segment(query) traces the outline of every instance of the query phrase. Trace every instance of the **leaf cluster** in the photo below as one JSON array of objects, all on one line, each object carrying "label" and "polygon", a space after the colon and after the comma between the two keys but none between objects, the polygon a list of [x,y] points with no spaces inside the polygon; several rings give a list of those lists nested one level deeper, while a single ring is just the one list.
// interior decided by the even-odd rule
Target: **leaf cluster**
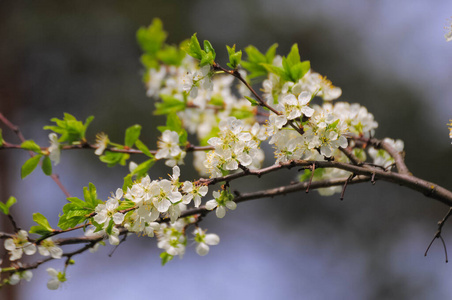
[{"label": "leaf cluster", "polygon": [[95,117],[89,116],[85,121],[85,123],[83,123],[70,114],[64,112],[64,118],[61,120],[57,118],[52,118],[51,121],[56,123],[56,125],[44,126],[44,130],[51,130],[56,133],[61,135],[59,139],[59,143],[67,142],[68,144],[72,144],[75,142],[82,142],[86,141],[85,136],[86,131],[89,125]]}]

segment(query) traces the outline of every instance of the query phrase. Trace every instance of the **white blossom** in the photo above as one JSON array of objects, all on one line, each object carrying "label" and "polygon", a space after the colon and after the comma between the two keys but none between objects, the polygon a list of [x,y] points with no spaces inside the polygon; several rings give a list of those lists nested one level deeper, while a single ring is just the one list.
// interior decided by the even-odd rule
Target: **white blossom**
[{"label": "white blossom", "polygon": [[220,240],[219,236],[215,234],[207,234],[199,227],[194,230],[193,234],[195,235],[195,241],[197,242],[196,251],[198,255],[203,256],[207,255],[209,251],[209,246],[215,245],[219,244]]},{"label": "white blossom", "polygon": [[9,238],[5,240],[4,245],[5,249],[9,251],[10,257],[10,261],[19,260],[25,252],[26,255],[33,255],[36,251],[36,246],[32,243],[28,241],[28,232],[24,230],[20,230],[13,238]]},{"label": "white blossom", "polygon": [[46,256],[50,256],[55,259],[59,259],[62,257],[63,251],[60,247],[57,246],[51,238],[47,238],[47,239],[41,241],[41,242],[38,246],[38,251],[41,255]]},{"label": "white blossom", "polygon": [[216,215],[218,218],[222,218],[225,216],[226,212],[226,208],[231,210],[235,210],[237,206],[237,205],[233,200],[233,195],[228,192],[224,190],[221,193],[217,191],[213,192],[214,199],[212,200],[207,201],[206,205],[205,206],[207,210],[212,210],[216,208]]},{"label": "white blossom", "polygon": [[47,283],[47,285],[48,289],[53,290],[55,290],[59,288],[61,283],[66,281],[65,274],[56,270],[53,268],[47,268],[46,270],[47,272],[51,277]]},{"label": "white blossom", "polygon": [[56,133],[50,133],[49,136],[51,146],[48,148],[49,153],[49,157],[52,162],[54,162],[54,165],[57,165],[60,161],[60,144],[58,140],[58,135],[57,137]]}]

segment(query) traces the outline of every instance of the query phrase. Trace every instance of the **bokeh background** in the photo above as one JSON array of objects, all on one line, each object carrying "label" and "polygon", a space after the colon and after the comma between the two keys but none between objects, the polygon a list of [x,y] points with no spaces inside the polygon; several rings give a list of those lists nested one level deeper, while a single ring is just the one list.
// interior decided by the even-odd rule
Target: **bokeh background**
[{"label": "bokeh background", "polygon": [[[373,0],[313,1],[278,0],[222,1],[203,0],[185,1],[17,1],[1,0],[0,5],[0,111],[21,128],[26,138],[48,146],[48,133],[41,129],[53,117],[61,117],[66,111],[81,119],[93,114],[95,118],[87,134],[92,141],[96,132],[105,131],[113,140],[122,141],[125,128],[136,123],[143,125],[142,137],[147,144],[156,145],[158,134],[155,128],[163,120],[152,115],[154,104],[146,95],[141,79],[140,51],[135,39],[137,29],[150,23],[155,16],[161,18],[169,35],[169,42],[177,43],[197,32],[200,39],[209,39],[219,54],[220,63],[225,61],[225,44],[244,48],[251,43],[263,51],[276,41],[279,45],[278,52],[286,55],[293,43],[299,43],[302,58],[310,60],[312,67],[343,89],[342,100],[361,103],[373,113],[380,126],[375,135],[380,138],[389,137],[405,140],[407,166],[418,176],[452,189],[452,149],[446,124],[452,116],[452,43],[446,43],[444,36],[446,21],[452,14],[452,1]],[[424,252],[436,230],[436,224],[447,211],[447,207],[410,190],[378,181],[374,187],[369,184],[348,187],[344,201],[339,201],[339,196],[321,197],[315,192],[294,194],[281,197],[244,203],[220,221],[212,214],[205,219],[204,227],[220,235],[222,241],[205,257],[197,256],[193,247],[188,249],[183,260],[176,259],[161,268],[158,250],[153,240],[132,236],[109,257],[112,247],[104,247],[96,253],[74,257],[77,263],[67,270],[68,281],[57,291],[46,290],[47,266],[63,269],[63,261],[54,261],[34,271],[33,281],[0,290],[0,299],[78,299],[85,297],[151,299],[368,299],[448,299],[452,297],[452,266],[445,263],[444,251],[439,241],[435,242],[426,258]],[[22,228],[30,229],[32,212],[44,213],[55,227],[65,199],[55,183],[38,171],[20,181],[20,167],[27,158],[27,152],[5,150],[0,153],[0,194],[3,202],[13,194],[20,202],[11,210]],[[92,182],[97,186],[100,197],[104,199],[121,184],[126,167],[108,168],[88,151],[63,152],[61,163],[55,169],[72,195],[82,197],[82,187]],[[260,180],[246,179],[234,184],[234,188],[245,192],[285,184],[296,177],[296,173],[287,171],[281,174],[270,174]],[[150,172],[154,178],[165,176],[171,170],[159,162]],[[452,227],[447,223],[443,231],[446,245],[452,249]],[[189,159],[182,169],[183,179],[195,178]],[[2,127],[7,141],[17,138]],[[1,216],[4,230],[11,230],[7,221]],[[270,164],[272,155],[268,154],[266,163]]]}]

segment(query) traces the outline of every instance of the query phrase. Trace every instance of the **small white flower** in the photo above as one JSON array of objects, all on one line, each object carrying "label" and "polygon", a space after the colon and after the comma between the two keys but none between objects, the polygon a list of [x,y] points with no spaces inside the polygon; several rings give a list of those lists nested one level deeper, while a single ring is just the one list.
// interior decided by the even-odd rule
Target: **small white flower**
[{"label": "small white flower", "polygon": [[194,186],[192,182],[186,181],[185,181],[182,187],[182,190],[185,194],[182,199],[182,203],[185,204],[189,204],[193,198],[195,207],[199,207],[201,203],[201,197],[203,197],[207,194],[208,190],[208,187],[203,185],[201,186]]},{"label": "small white flower", "polygon": [[53,268],[47,268],[46,270],[47,272],[51,277],[47,283],[47,285],[48,289],[53,290],[54,290],[58,289],[61,283],[66,281],[65,274],[56,270]]},{"label": "small white flower", "polygon": [[156,159],[167,158],[171,158],[176,156],[182,151],[179,146],[179,136],[177,132],[168,130],[165,130],[162,135],[161,139],[159,140],[157,144],[159,149],[156,154]]},{"label": "small white flower", "polygon": [[310,108],[308,105],[311,100],[311,94],[305,91],[301,92],[297,98],[293,94],[289,94],[283,98],[277,108],[279,110],[288,118],[286,119],[292,120],[297,118],[303,115],[307,117],[311,117],[314,113],[314,109]]},{"label": "small white flower", "polygon": [[124,214],[116,211],[119,205],[119,200],[123,197],[123,193],[122,189],[118,188],[114,197],[107,200],[105,204],[99,204],[95,209],[96,214],[94,217],[95,221],[100,224],[106,224],[103,226],[107,227],[111,218],[113,219],[114,223],[118,225],[122,223],[124,219]]},{"label": "small white flower", "polygon": [[54,243],[51,238],[48,238],[42,241],[41,242],[39,246],[38,244],[38,250],[41,255],[46,256],[53,256],[51,257],[55,259],[59,259],[62,257],[63,251],[63,250]]},{"label": "small white flower", "polygon": [[446,32],[445,37],[447,42],[448,42],[452,41],[452,17],[446,21],[448,22],[448,23],[446,27],[445,26]]},{"label": "small white flower", "polygon": [[217,191],[212,192],[215,199],[207,201],[206,205],[206,209],[208,210],[212,210],[216,208],[216,215],[218,218],[222,218],[225,216],[226,212],[226,208],[230,209],[231,210],[235,210],[237,206],[237,204],[231,199],[233,199],[233,195],[228,192],[224,190],[221,193]]},{"label": "small white flower", "polygon": [[97,155],[102,155],[107,146],[109,142],[109,140],[108,135],[107,135],[103,132],[96,135],[96,142],[94,146],[96,148],[95,153]]},{"label": "small white flower", "polygon": [[205,234],[205,230],[204,232],[201,228],[196,228],[194,232],[193,233],[195,236],[195,240],[198,244],[196,248],[196,251],[198,255],[203,256],[207,255],[209,251],[209,246],[215,245],[219,244],[220,240],[219,236],[215,234]]},{"label": "small white flower", "polygon": [[60,144],[58,140],[58,137],[56,133],[50,133],[49,136],[51,146],[48,148],[50,160],[54,162],[54,165],[57,165],[60,161]]},{"label": "small white flower", "polygon": [[10,255],[10,262],[21,258],[24,252],[27,255],[33,255],[36,251],[36,246],[28,241],[28,232],[24,230],[20,230],[15,237],[11,238],[5,240],[4,245],[5,249],[9,251]]},{"label": "small white flower", "polygon": [[19,283],[21,279],[25,279],[28,282],[32,279],[33,275],[31,271],[29,270],[25,270],[27,271],[18,272],[14,273],[9,279],[9,284],[11,285],[15,285]]}]

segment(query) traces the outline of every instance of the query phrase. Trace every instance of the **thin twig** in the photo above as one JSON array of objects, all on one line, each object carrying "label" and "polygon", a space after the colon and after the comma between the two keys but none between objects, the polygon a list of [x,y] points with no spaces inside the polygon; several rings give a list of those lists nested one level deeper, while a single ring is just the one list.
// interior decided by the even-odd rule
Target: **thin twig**
[{"label": "thin twig", "polygon": [[442,236],[442,229],[445,223],[452,213],[452,207],[450,207],[449,210],[445,216],[442,220],[438,222],[438,228],[433,238],[429,244],[424,254],[424,256],[427,256],[429,250],[435,240],[435,239],[439,238],[441,241],[443,245],[445,252],[446,263],[448,262],[448,258],[446,245]]},{"label": "thin twig", "polygon": [[314,162],[311,167],[311,173],[308,185],[306,189],[306,193],[308,193],[314,176],[316,166]]},{"label": "thin twig", "polygon": [[[15,132],[18,137],[22,143],[26,141],[25,137],[24,137],[19,128],[19,127],[13,124],[0,112],[0,121],[1,121],[9,128],[14,132]],[[70,194],[61,182],[58,175],[54,174],[50,176],[52,179],[58,186],[65,195],[68,198],[72,196]],[[29,151],[30,156],[32,157],[36,154],[33,151]],[[41,161],[40,164],[42,164]]]}]

